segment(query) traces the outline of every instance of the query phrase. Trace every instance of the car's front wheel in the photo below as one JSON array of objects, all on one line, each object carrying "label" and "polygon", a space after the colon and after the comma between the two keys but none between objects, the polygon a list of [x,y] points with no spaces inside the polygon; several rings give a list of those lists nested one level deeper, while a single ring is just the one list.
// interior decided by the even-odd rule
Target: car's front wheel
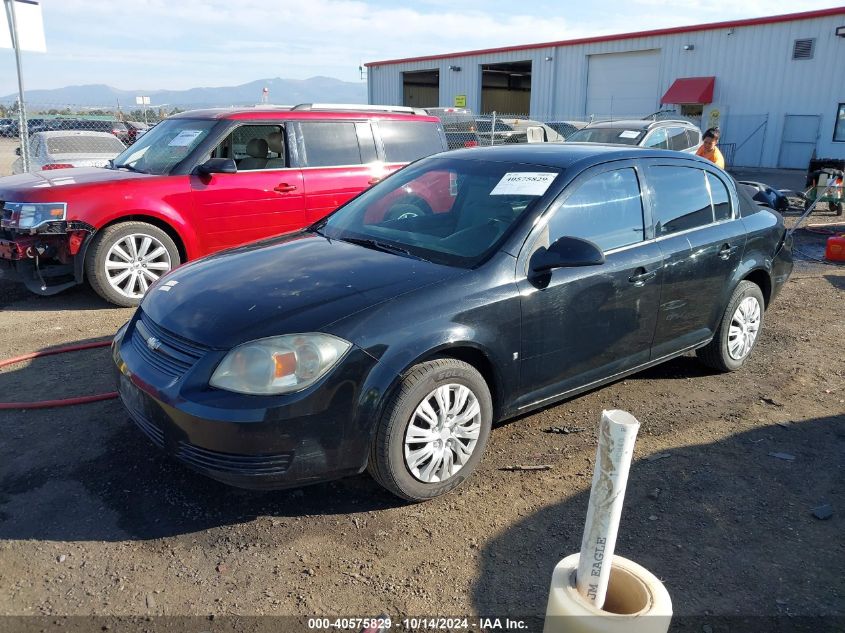
[{"label": "car's front wheel", "polygon": [[749,357],[758,339],[763,325],[765,304],[762,292],[758,285],[749,281],[741,281],[732,295],[715,335],[709,344],[696,350],[699,360],[708,366],[721,371],[734,371],[740,368]]},{"label": "car's front wheel", "polygon": [[446,358],[421,363],[411,368],[404,377],[381,418],[372,445],[368,468],[378,483],[397,496],[410,501],[422,501],[442,495],[454,489],[470,476],[480,460],[489,436],[492,422],[492,397],[484,378],[470,365],[459,360]]},{"label": "car's front wheel", "polygon": [[163,275],[180,264],[179,251],[171,237],[158,227],[142,222],[124,222],[107,227],[96,235],[86,255],[85,272],[91,286],[102,297],[111,303],[126,307],[138,305],[149,287]]}]

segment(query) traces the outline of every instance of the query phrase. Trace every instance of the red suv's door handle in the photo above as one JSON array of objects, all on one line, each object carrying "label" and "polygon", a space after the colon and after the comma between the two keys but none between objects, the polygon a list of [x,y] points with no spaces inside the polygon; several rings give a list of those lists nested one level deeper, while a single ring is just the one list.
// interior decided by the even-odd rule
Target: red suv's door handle
[{"label": "red suv's door handle", "polygon": [[369,185],[373,185],[376,184],[381,181],[382,178],[378,177],[372,177],[368,182]]},{"label": "red suv's door handle", "polygon": [[297,189],[297,185],[290,185],[286,183],[281,183],[275,187],[274,191],[282,193],[286,193],[291,192]]}]

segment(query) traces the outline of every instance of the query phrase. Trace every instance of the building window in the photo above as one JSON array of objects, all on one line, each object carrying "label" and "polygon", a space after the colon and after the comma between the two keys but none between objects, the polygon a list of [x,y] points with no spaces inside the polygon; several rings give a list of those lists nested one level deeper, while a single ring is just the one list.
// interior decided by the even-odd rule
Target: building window
[{"label": "building window", "polygon": [[845,103],[839,103],[834,127],[833,142],[845,142]]},{"label": "building window", "polygon": [[813,59],[815,39],[797,39],[794,42],[792,60],[804,60]]}]

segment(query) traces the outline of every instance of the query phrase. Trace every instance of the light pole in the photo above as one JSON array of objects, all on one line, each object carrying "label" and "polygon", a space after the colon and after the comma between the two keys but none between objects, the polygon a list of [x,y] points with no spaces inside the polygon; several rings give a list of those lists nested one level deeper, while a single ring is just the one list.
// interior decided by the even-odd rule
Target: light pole
[{"label": "light pole", "polygon": [[18,35],[15,8],[15,0],[4,0],[5,7],[8,20],[12,44],[15,53],[18,81],[19,96],[18,100],[19,110],[18,114],[19,128],[19,134],[21,145],[21,161],[24,172],[28,172],[30,163],[29,158],[29,138],[25,105],[24,98],[24,89],[21,56],[20,54],[21,50]]}]

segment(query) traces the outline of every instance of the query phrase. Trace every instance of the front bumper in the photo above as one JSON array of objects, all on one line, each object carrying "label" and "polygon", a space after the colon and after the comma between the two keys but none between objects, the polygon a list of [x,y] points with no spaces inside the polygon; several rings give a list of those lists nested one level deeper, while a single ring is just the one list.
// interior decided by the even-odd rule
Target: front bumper
[{"label": "front bumper", "polygon": [[355,346],[322,381],[301,392],[279,396],[248,396],[207,387],[207,378],[225,354],[222,350],[202,349],[193,365],[174,378],[174,365],[167,359],[154,358],[161,352],[167,353],[169,343],[180,344],[185,342],[160,329],[154,333],[163,345],[151,351],[135,328],[137,314],[113,343],[112,353],[119,375],[120,398],[135,424],[153,443],[190,468],[223,483],[249,489],[278,489],[326,481],[361,472],[366,465],[370,434],[361,431],[358,416],[363,380],[377,362]]},{"label": "front bumper", "polygon": [[16,234],[4,230],[0,236],[0,261],[15,271],[20,281],[24,283],[30,291],[42,295],[52,295],[78,284],[82,283],[84,274],[83,265],[85,253],[89,244],[93,229],[84,224],[68,229],[63,222],[61,231],[48,233]]}]

